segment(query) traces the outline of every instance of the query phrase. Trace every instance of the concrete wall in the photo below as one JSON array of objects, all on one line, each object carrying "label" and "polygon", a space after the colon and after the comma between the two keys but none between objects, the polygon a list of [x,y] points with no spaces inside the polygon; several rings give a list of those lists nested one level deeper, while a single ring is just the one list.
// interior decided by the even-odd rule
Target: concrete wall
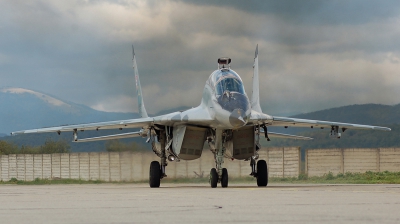
[{"label": "concrete wall", "polygon": [[331,172],[334,174],[350,172],[361,172],[372,171],[377,172],[386,171],[400,171],[400,148],[383,148],[371,149],[311,149],[306,151],[306,173],[310,176],[321,176],[327,173]]},{"label": "concrete wall", "polygon": [[[153,153],[133,153],[129,152],[113,153],[103,152],[101,153],[84,153],[29,155],[6,155],[0,156],[0,180],[7,181],[14,177],[20,180],[34,180],[35,178],[54,179],[66,178],[88,180],[119,181],[139,181],[148,179],[150,162],[154,160],[159,161],[159,158]],[[299,175],[300,169],[300,149],[296,147],[292,148],[264,148],[259,151],[260,159],[265,159],[268,164],[269,173],[271,177],[295,177]],[[166,171],[169,178],[204,177],[208,176],[211,168],[215,167],[213,154],[208,150],[204,150],[201,158],[196,160],[175,162],[169,162]],[[251,172],[250,161],[225,160],[223,166],[227,168],[230,177],[247,177]]]}]

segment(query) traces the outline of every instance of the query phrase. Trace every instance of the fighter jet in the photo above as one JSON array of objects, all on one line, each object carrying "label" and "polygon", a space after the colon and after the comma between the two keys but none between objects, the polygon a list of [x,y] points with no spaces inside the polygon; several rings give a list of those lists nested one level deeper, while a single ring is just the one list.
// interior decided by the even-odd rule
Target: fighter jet
[{"label": "fighter jet", "polygon": [[[253,68],[252,94],[249,98],[246,92],[241,77],[230,67],[231,59],[227,57],[218,58],[218,68],[210,75],[205,84],[200,105],[191,109],[153,117],[149,117],[145,108],[134,50],[132,46],[134,76],[135,76],[139,113],[142,118],[104,122],[43,128],[13,132],[12,135],[19,134],[53,132],[73,132],[73,142],[83,142],[124,138],[139,137],[147,138],[147,142],[151,143],[152,150],[161,160],[150,163],[149,182],[150,187],[155,188],[160,186],[161,179],[166,177],[166,169],[168,162],[184,160],[193,160],[201,157],[205,142],[207,142],[215,160],[215,168],[211,168],[209,183],[213,189],[220,183],[223,188],[228,186],[228,170],[223,167],[224,159],[241,160],[249,161],[252,170],[251,174],[256,180],[258,187],[264,187],[268,185],[268,172],[266,160],[259,160],[258,152],[261,147],[259,142],[262,135],[268,140],[275,137],[308,140],[313,138],[279,133],[270,132],[266,129],[271,126],[292,127],[302,127],[328,129],[332,138],[340,138],[342,133],[349,129],[367,129],[387,131],[392,129],[384,127],[324,121],[271,116],[263,112],[260,105],[259,90],[258,44],[255,53]],[[140,128],[140,131],[90,138],[78,139],[78,131],[108,129],[124,129],[126,128]]]}]

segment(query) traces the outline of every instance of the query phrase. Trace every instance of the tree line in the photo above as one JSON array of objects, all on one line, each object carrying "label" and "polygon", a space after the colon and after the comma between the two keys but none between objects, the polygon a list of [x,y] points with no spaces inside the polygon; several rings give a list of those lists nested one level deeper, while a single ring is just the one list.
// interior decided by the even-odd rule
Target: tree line
[{"label": "tree line", "polygon": [[0,141],[0,155],[19,154],[41,154],[62,153],[70,153],[70,145],[64,140],[60,140],[56,141],[49,139],[47,139],[43,145],[39,146],[33,146],[25,145],[19,146],[14,143],[5,141],[3,140]]},{"label": "tree line", "polygon": [[[20,146],[12,142],[7,141],[3,140],[0,140],[0,155],[19,154],[41,154],[64,153],[70,153],[70,146],[68,142],[64,139],[58,140],[47,139],[43,145],[37,146],[24,145]],[[105,151],[110,152],[121,152],[128,151],[135,152],[144,151],[148,151],[148,148],[142,145],[138,144],[134,142],[128,142],[128,143],[117,140],[110,140],[105,142]]]}]

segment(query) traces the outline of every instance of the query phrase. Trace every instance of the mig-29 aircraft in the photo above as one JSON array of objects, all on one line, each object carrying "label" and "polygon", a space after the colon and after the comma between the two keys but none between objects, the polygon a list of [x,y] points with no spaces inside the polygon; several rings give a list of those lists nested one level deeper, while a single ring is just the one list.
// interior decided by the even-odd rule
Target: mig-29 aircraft
[{"label": "mig-29 aircraft", "polygon": [[[368,129],[390,131],[390,128],[383,127],[325,121],[292,118],[271,116],[262,112],[259,95],[258,48],[256,48],[253,69],[253,90],[250,99],[245,91],[242,80],[238,74],[230,68],[231,59],[226,57],[218,58],[218,69],[211,74],[205,84],[200,105],[192,109],[149,118],[144,105],[135,54],[132,45],[133,61],[133,66],[135,78],[140,118],[115,121],[53,127],[13,132],[12,135],[19,134],[53,132],[59,133],[64,132],[73,132],[74,142],[83,142],[124,138],[139,137],[147,138],[147,142],[150,142],[154,153],[160,158],[160,162],[154,161],[150,163],[149,182],[151,188],[160,187],[160,180],[166,176],[166,168],[168,161],[193,160],[201,157],[204,143],[207,142],[214,155],[215,167],[210,170],[210,184],[213,189],[220,183],[222,187],[228,187],[228,169],[223,168],[224,158],[240,160],[248,160],[252,169],[251,175],[256,178],[258,186],[268,186],[268,172],[266,160],[259,160],[258,151],[261,147],[259,143],[260,135],[263,134],[268,141],[275,137],[309,140],[312,138],[300,136],[269,132],[266,127],[273,126],[292,127],[328,128],[332,137],[341,138],[341,133],[348,129]],[[106,129],[121,129],[125,128],[141,128],[140,131],[97,137],[82,139],[78,139],[77,135],[78,131]]]}]

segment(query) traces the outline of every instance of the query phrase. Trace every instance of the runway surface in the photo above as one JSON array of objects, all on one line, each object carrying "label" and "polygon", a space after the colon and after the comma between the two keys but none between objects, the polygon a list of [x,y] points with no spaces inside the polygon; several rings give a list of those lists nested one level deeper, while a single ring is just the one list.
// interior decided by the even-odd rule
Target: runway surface
[{"label": "runway surface", "polygon": [[400,223],[400,185],[284,185],[272,184],[266,188],[258,188],[253,185],[243,184],[230,185],[229,188],[221,188],[211,189],[207,184],[163,184],[159,189],[150,189],[147,184],[90,184],[88,185],[44,185],[38,186],[0,185],[0,223],[7,223],[218,223],[312,223]]}]

